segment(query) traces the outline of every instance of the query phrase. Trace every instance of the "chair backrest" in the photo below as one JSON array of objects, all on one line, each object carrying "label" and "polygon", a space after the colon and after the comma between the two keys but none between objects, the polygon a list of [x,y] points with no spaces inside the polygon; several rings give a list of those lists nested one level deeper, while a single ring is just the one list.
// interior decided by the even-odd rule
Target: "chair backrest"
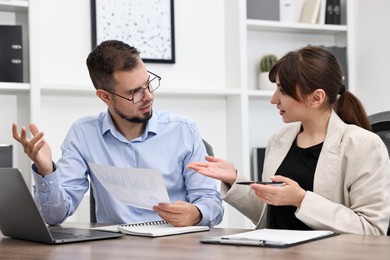
[{"label": "chair backrest", "polygon": [[213,148],[212,147],[206,140],[202,139],[203,142],[206,149],[207,154],[211,156],[214,156]]},{"label": "chair backrest", "polygon": [[12,168],[13,164],[13,155],[12,157],[13,150],[13,146],[9,144],[0,144],[0,167]]},{"label": "chair backrest", "polygon": [[[93,193],[92,185],[90,185],[90,221],[91,223],[95,223],[97,222],[96,218],[95,199]],[[213,148],[212,147],[208,142],[203,139],[202,140],[206,149],[207,154],[211,156],[214,156]]]},{"label": "chair backrest", "polygon": [[372,127],[373,132],[379,135],[385,144],[388,150],[390,156],[390,111],[386,111],[384,112],[377,113],[369,116],[368,117]]},{"label": "chair backrest", "polygon": [[[385,112],[381,112],[368,116],[370,124],[371,124],[373,132],[380,136],[387,148],[390,157],[390,111],[383,111]],[[390,223],[387,235],[390,236]]]}]

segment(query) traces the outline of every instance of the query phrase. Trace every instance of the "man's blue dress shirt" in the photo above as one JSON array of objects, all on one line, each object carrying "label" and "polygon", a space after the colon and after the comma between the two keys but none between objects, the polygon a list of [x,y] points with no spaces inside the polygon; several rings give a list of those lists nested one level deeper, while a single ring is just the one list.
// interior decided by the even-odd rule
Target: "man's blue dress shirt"
[{"label": "man's blue dress shirt", "polygon": [[179,200],[189,202],[197,206],[201,212],[203,217],[199,225],[215,226],[222,221],[224,211],[220,195],[216,188],[215,180],[201,175],[185,167],[191,161],[204,161],[206,151],[200,135],[195,123],[185,118],[166,112],[153,111],[153,115],[147,124],[144,134],[130,141],[116,130],[109,112],[102,112],[97,116],[84,117],[73,124],[61,146],[62,156],[54,167],[54,172],[44,177],[37,174],[35,165],[32,167],[35,184],[34,191],[34,197],[46,222],[51,225],[60,224],[76,210],[89,187],[88,175],[93,187],[96,204],[96,211],[97,222],[116,224],[150,221],[161,219],[155,211],[138,208],[123,204],[105,189],[88,166],[88,163],[93,163],[121,167],[159,169],[162,175],[172,203]]}]

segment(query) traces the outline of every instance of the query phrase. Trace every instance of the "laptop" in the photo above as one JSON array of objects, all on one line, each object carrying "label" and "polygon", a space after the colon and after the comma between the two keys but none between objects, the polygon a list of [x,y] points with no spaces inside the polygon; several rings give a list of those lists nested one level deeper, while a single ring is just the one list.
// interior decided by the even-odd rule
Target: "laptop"
[{"label": "laptop", "polygon": [[112,238],[116,238],[125,235],[120,233],[108,232],[98,230],[75,228],[63,228],[59,226],[48,227],[45,223],[19,170],[14,168],[0,168],[0,229],[3,235],[14,238],[49,244],[59,244],[75,242],[95,240]]}]

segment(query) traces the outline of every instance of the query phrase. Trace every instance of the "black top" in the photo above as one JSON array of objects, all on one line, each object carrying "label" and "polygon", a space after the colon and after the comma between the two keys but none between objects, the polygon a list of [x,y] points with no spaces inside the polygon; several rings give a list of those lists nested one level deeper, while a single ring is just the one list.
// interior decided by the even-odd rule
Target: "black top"
[{"label": "black top", "polygon": [[[317,163],[322,147],[323,143],[318,144],[307,148],[302,148],[298,147],[295,139],[294,142],[285,158],[275,174],[277,175],[281,175],[289,178],[297,182],[303,190],[313,191],[314,176]],[[270,206],[270,228],[279,229],[306,230],[312,229],[296,218],[294,214],[296,210],[295,206]]]}]

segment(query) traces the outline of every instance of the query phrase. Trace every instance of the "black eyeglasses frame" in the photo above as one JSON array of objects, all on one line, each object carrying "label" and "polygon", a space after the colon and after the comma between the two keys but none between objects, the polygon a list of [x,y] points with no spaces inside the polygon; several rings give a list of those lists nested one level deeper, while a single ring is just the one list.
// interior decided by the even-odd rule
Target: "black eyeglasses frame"
[{"label": "black eyeglasses frame", "polygon": [[[146,85],[148,86],[138,89],[131,93],[132,98],[129,98],[121,95],[109,90],[102,88],[104,90],[114,95],[124,99],[133,103],[134,104],[135,104],[142,100],[145,94],[145,90],[148,89],[150,93],[152,93],[159,88],[160,84],[160,82],[162,78],[156,74],[150,71],[147,71],[147,72],[155,77],[150,80],[149,79]],[[158,80],[158,86],[152,90],[150,88],[150,83],[157,78]],[[141,91],[143,96],[141,99],[135,102],[134,101],[134,95],[135,95]]]}]

